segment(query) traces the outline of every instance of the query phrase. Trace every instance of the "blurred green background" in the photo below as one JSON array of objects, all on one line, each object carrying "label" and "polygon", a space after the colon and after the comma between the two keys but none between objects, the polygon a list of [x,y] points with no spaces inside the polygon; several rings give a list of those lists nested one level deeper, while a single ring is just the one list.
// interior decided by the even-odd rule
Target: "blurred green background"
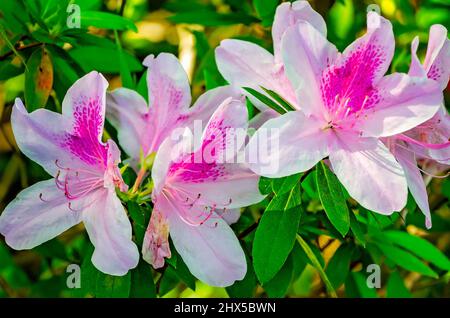
[{"label": "blurred green background", "polygon": [[[170,52],[178,56],[191,80],[194,99],[206,90],[226,83],[218,72],[214,59],[214,50],[223,39],[236,38],[252,41],[272,51],[271,26],[278,0],[90,0],[1,0],[0,5],[0,212],[23,188],[49,177],[40,167],[21,154],[14,141],[10,123],[11,107],[16,97],[24,98],[29,111],[41,107],[59,111],[66,91],[75,80],[94,69],[106,75],[112,88],[124,86],[136,89],[146,98],[145,71],[141,62],[149,53]],[[309,180],[302,181],[303,208],[308,216],[302,218],[303,234],[310,239],[312,248],[329,275],[335,278],[338,295],[350,297],[450,297],[448,265],[436,251],[449,255],[450,229],[450,212],[448,204],[450,185],[448,179],[433,179],[428,187],[434,227],[429,231],[424,230],[422,214],[417,209],[413,200],[409,200],[406,224],[398,216],[390,218],[369,213],[363,217],[363,235],[368,237],[373,226],[380,232],[399,230],[424,240],[410,242],[409,247],[421,249],[426,240],[436,247],[416,252],[415,259],[421,258],[438,274],[434,277],[418,272],[410,258],[398,261],[387,258],[372,244],[364,245],[353,237],[337,239],[329,229],[315,191]],[[323,284],[317,272],[302,253],[294,248],[291,269],[280,274],[278,286],[260,287],[251,268],[245,281],[226,289],[209,287],[195,280],[187,270],[169,268],[162,272],[151,271],[148,265],[141,264],[140,269],[124,280],[104,276],[81,290],[72,290],[66,287],[67,264],[82,264],[82,271],[94,271],[87,261],[92,248],[82,225],[68,231],[59,237],[30,251],[12,251],[0,237],[0,297],[143,296],[190,297],[266,296],[311,297],[325,297]],[[396,49],[391,71],[407,71],[410,63],[410,43],[417,34],[421,40],[420,55],[424,56],[430,25],[437,23],[450,27],[450,0],[391,0],[369,1],[343,0],[308,1],[327,21],[329,39],[341,50],[365,32],[367,5],[374,3],[380,6],[382,14],[393,22],[396,39]],[[383,264],[382,288],[376,290],[365,288],[364,268],[375,260]],[[267,201],[248,209],[234,229],[241,234],[258,219]],[[74,11],[67,10],[69,4],[77,4],[81,9],[81,28],[67,28],[67,19],[72,22]],[[253,234],[241,238],[244,245],[250,250]],[[106,132],[114,138],[117,132],[107,124]],[[448,88],[445,93],[447,106],[449,98]],[[138,207],[145,213],[150,207]],[[124,176],[132,180],[135,176]]]}]

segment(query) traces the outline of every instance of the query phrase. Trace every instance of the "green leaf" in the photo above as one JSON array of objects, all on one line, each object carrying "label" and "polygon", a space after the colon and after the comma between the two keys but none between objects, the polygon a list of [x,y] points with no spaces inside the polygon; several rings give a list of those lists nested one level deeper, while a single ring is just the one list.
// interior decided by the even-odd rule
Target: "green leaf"
[{"label": "green leaf", "polygon": [[302,187],[306,193],[311,199],[315,199],[318,200],[320,199],[318,194],[316,180],[316,170],[312,170],[314,171],[309,172],[307,176],[304,179],[301,184]]},{"label": "green leaf", "polygon": [[408,234],[409,233],[398,231],[385,231],[382,235],[392,241],[393,244],[400,246],[423,259],[432,263],[438,267],[449,272],[450,268],[450,260],[438,249],[426,240],[416,236]]},{"label": "green leaf", "polygon": [[192,24],[199,24],[205,26],[217,26],[239,24],[246,24],[248,25],[254,22],[257,22],[257,19],[251,16],[241,12],[237,12],[228,14],[219,13],[215,11],[211,10],[194,10],[196,11],[179,12],[169,18],[170,21],[177,24],[183,23]]},{"label": "green leaf", "polygon": [[319,274],[319,275],[324,283],[328,292],[331,297],[335,298],[338,296],[337,295],[333,286],[325,272],[320,262],[315,254],[311,248],[308,244],[301,236],[297,234],[296,238],[300,246],[303,250],[307,256],[312,265],[315,267]]},{"label": "green leaf", "polygon": [[19,75],[23,73],[24,72],[24,68],[22,64],[20,63],[13,63],[13,59],[9,59],[2,61],[0,61],[0,81],[4,81]]},{"label": "green leaf", "polygon": [[53,65],[48,51],[43,47],[38,47],[32,54],[27,62],[27,70],[25,73],[25,103],[27,108],[30,112],[37,109],[45,106],[53,86]]},{"label": "green leaf", "polygon": [[350,270],[350,264],[354,250],[354,246],[348,244],[344,244],[339,247],[336,251],[333,256],[330,260],[328,264],[325,272],[327,275],[334,288],[337,289],[344,283]]},{"label": "green leaf", "polygon": [[330,30],[336,36],[340,39],[343,40],[347,39],[351,30],[354,25],[355,13],[354,5],[353,4],[353,0],[344,0],[335,2],[331,8],[328,15],[328,22]]},{"label": "green leaf", "polygon": [[117,48],[119,64],[120,64],[120,73],[122,84],[123,87],[131,89],[134,89],[134,81],[127,62],[125,56],[118,34],[117,30],[114,30],[115,37]]},{"label": "green leaf", "polygon": [[278,0],[253,0],[253,4],[255,8],[255,10],[258,16],[262,21],[262,25],[266,27],[271,25],[273,22],[275,12],[279,2]]},{"label": "green leaf", "polygon": [[[85,73],[95,70],[104,73],[120,73],[120,63],[117,63],[117,51],[116,47],[112,47],[84,46],[80,46],[69,51],[69,55],[79,63]],[[126,52],[124,52],[124,58],[131,72],[138,72],[142,70],[143,66],[137,58]]]},{"label": "green leaf", "polygon": [[355,216],[356,215],[352,212],[350,212],[350,227],[357,241],[364,247],[366,246],[366,240],[365,235],[361,226],[361,225]]},{"label": "green leaf", "polygon": [[191,273],[181,257],[177,256],[177,265],[176,269],[174,269],[177,275],[188,287],[194,291],[195,291],[196,287],[196,279]]},{"label": "green leaf", "polygon": [[262,176],[261,178],[260,176],[258,187],[259,187],[259,191],[264,195],[268,194],[272,192],[272,180],[273,179]]},{"label": "green leaf", "polygon": [[91,260],[94,249],[90,242],[84,257],[80,272],[81,276],[81,289],[74,290],[74,294],[78,297],[89,295],[102,298],[117,298],[128,297],[130,293],[131,281],[131,272],[129,272],[124,276],[115,276],[104,274],[94,267]]},{"label": "green leaf", "polygon": [[40,245],[34,248],[34,250],[40,254],[45,257],[52,258],[58,258],[63,260],[67,260],[68,259],[66,250],[64,244],[60,242],[57,238],[55,238]]},{"label": "green leaf", "polygon": [[288,192],[280,196],[275,196],[272,200],[262,216],[255,234],[252,253],[255,272],[260,282],[264,284],[274,277],[276,273],[280,270],[287,258],[294,245],[296,233],[299,225],[301,215],[300,196],[300,187],[297,185]]},{"label": "green leaf", "polygon": [[269,281],[263,285],[263,287],[267,293],[270,298],[279,298],[284,297],[288,289],[293,276],[293,261],[291,256],[286,261],[281,270]]},{"label": "green leaf", "polygon": [[438,275],[426,265],[417,258],[411,254],[398,247],[377,241],[375,243],[387,258],[395,264],[410,271],[416,272],[433,278],[438,278]]},{"label": "green leaf", "polygon": [[103,298],[128,298],[130,293],[131,283],[131,272],[129,272],[123,276],[114,276],[105,274],[98,272],[96,283],[96,297]]},{"label": "green leaf", "polygon": [[261,87],[266,93],[270,96],[281,106],[286,110],[284,111],[295,111],[296,109],[287,101],[282,97],[275,92],[271,90]]},{"label": "green leaf", "polygon": [[136,268],[131,271],[131,279],[130,298],[156,298],[156,291],[152,273],[151,266],[145,262],[141,260]]},{"label": "green leaf", "polygon": [[286,110],[280,105],[274,101],[272,99],[250,87],[243,87],[246,91],[252,95],[261,102],[274,110],[279,113],[282,114],[286,113]]},{"label": "green leaf", "polygon": [[133,221],[133,228],[136,239],[137,244],[142,247],[144,236],[145,236],[146,226],[146,218],[144,210],[135,202],[130,200],[127,204],[128,211]]},{"label": "green leaf", "polygon": [[279,178],[270,179],[272,180],[271,187],[272,185],[272,191],[278,196],[280,196],[291,191],[299,182],[301,178],[302,174],[303,173],[299,173],[290,176]]},{"label": "green leaf", "polygon": [[348,277],[345,283],[345,288],[346,296],[354,298],[356,297],[367,298],[377,298],[376,288],[368,288],[367,280],[364,274],[360,272],[352,272]]},{"label": "green leaf", "polygon": [[81,24],[82,28],[86,28],[90,26],[106,29],[117,30],[132,30],[137,32],[137,28],[134,23],[130,20],[118,15],[105,12],[95,11],[90,11],[83,10],[81,13]]},{"label": "green leaf", "polygon": [[350,227],[350,219],[349,212],[341,185],[337,178],[323,162],[320,162],[317,166],[317,187],[320,199],[325,210],[327,216],[330,221],[343,237],[346,235]]},{"label": "green leaf", "polygon": [[399,273],[397,272],[392,272],[387,283],[387,292],[386,297],[389,298],[412,298],[411,294],[404,284],[403,280]]}]

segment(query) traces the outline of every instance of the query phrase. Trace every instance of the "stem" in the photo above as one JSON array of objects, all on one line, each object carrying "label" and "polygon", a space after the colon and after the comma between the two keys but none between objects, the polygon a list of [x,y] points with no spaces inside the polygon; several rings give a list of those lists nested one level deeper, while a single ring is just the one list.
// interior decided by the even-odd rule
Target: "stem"
[{"label": "stem", "polygon": [[136,193],[144,178],[146,173],[146,169],[143,165],[139,171],[135,182],[132,188],[131,194],[132,194]]},{"label": "stem", "polygon": [[329,296],[333,298],[337,298],[337,295],[335,290],[328,278],[320,263],[315,255],[309,246],[299,234],[298,235],[297,233],[296,238],[301,247],[304,251],[311,262],[318,272],[327,289]]}]

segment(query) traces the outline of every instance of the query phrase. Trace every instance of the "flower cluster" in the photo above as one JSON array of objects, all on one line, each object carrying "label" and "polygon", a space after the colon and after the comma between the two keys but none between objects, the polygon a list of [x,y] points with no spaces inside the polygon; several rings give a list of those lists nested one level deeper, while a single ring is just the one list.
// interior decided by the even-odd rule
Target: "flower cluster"
[{"label": "flower cluster", "polygon": [[[373,11],[368,13],[367,33],[340,53],[326,38],[326,26],[322,17],[310,7],[307,1],[281,4],[277,9],[273,29],[274,55],[254,44],[239,40],[224,40],[216,50],[217,67],[230,85],[207,91],[191,107],[190,80],[174,55],[163,53],[145,58],[149,103],[135,91],[123,88],[107,92],[108,83],[101,74],[93,71],[77,81],[69,90],[63,102],[61,114],[42,109],[28,113],[21,100],[16,99],[11,118],[15,139],[21,151],[44,168],[53,177],[23,190],[6,208],[0,216],[0,233],[4,235],[8,245],[15,249],[30,249],[51,239],[82,221],[95,248],[91,261],[102,272],[113,275],[124,275],[138,264],[140,257],[127,213],[121,202],[122,195],[133,197],[147,178],[152,181],[145,184],[153,209],[142,247],[142,258],[156,268],[160,268],[171,255],[169,238],[193,275],[212,286],[228,286],[244,278],[247,270],[246,258],[238,239],[230,227],[240,217],[240,208],[260,202],[265,197],[258,191],[259,176],[278,178],[309,170],[322,160],[328,157],[330,167],[353,199],[369,210],[388,215],[405,208],[409,189],[425,216],[427,228],[432,227],[426,189],[421,172],[431,168],[436,172],[446,168],[450,158],[450,120],[443,103],[443,92],[449,80],[450,47],[446,29],[438,24],[431,27],[426,58],[422,64],[416,55],[418,38],[412,42],[412,59],[409,74],[387,74],[394,52],[395,41],[391,23]],[[119,166],[121,154],[116,142],[102,139],[105,117],[117,129],[119,144],[128,157],[127,162],[137,172],[137,180],[130,190],[123,180]],[[257,99],[245,87],[266,95],[269,90],[277,94],[293,108],[281,115]],[[246,96],[262,112],[249,124],[258,130],[250,137],[246,132],[249,125],[245,100]],[[190,133],[196,122],[206,122],[200,136]],[[267,129],[277,132],[267,136]]]}]

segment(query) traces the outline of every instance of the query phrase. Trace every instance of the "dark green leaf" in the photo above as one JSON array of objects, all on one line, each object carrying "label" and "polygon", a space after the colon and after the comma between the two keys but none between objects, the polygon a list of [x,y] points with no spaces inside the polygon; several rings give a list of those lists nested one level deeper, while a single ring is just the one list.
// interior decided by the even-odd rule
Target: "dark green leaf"
[{"label": "dark green leaf", "polygon": [[121,16],[105,12],[95,11],[90,11],[82,10],[81,13],[81,26],[84,28],[91,26],[99,28],[109,29],[116,30],[132,30],[137,32],[137,28],[133,22]]},{"label": "dark green leaf", "polygon": [[333,256],[330,260],[325,271],[330,281],[336,290],[338,289],[345,281],[350,270],[350,264],[354,249],[354,246],[345,244],[338,248]]},{"label": "dark green leaf", "polygon": [[411,298],[411,294],[407,288],[405,286],[402,278],[398,272],[393,272],[389,277],[389,279],[387,283],[387,292],[386,297],[391,298]]},{"label": "dark green leaf", "polygon": [[[86,73],[94,70],[105,73],[120,73],[120,63],[117,62],[117,48],[111,48],[92,46],[84,46],[75,48],[69,51],[70,56],[75,59]],[[137,72],[143,69],[141,62],[127,52],[124,52],[124,58],[131,72]]]},{"label": "dark green leaf", "polygon": [[280,271],[269,281],[263,285],[263,287],[267,293],[270,298],[277,298],[284,297],[287,291],[293,276],[293,262],[292,257],[289,257],[284,264]]},{"label": "dark green leaf", "polygon": [[276,273],[280,270],[287,258],[293,246],[299,223],[301,214],[300,197],[300,189],[298,185],[289,192],[280,196],[275,196],[265,211],[261,219],[255,234],[253,245],[253,253],[252,251],[255,272],[260,282],[264,284],[274,277]]},{"label": "dark green leaf", "polygon": [[49,96],[53,86],[53,65],[48,51],[43,47],[38,47],[32,54],[27,62],[27,70],[25,73],[25,102],[26,106],[29,111],[44,107],[47,102]]},{"label": "dark green leaf", "polygon": [[438,249],[429,242],[419,237],[409,234],[405,232],[397,231],[385,231],[382,235],[392,241],[392,243],[401,247],[420,257],[425,260],[430,262],[442,269],[448,271],[450,270],[450,260]]},{"label": "dark green leaf", "polygon": [[141,260],[137,268],[133,269],[131,273],[131,279],[130,298],[156,298],[156,291],[154,282],[152,274],[151,266],[145,262]]},{"label": "dark green leaf", "polygon": [[438,275],[426,265],[417,258],[411,254],[397,247],[377,241],[376,244],[386,257],[393,262],[393,263],[410,271],[416,272],[437,279]]},{"label": "dark green leaf", "polygon": [[248,87],[243,87],[243,88],[261,102],[274,110],[279,113],[282,114],[286,113],[286,110],[281,106],[270,98],[252,88]]},{"label": "dark green leaf", "polygon": [[350,227],[350,220],[349,213],[344,194],[341,188],[341,184],[337,178],[323,162],[320,162],[317,166],[317,187],[320,199],[325,210],[327,216],[335,228],[340,232],[342,236],[346,235]]},{"label": "dark green leaf", "polygon": [[223,25],[244,24],[250,24],[257,21],[255,18],[244,13],[235,13],[225,14],[210,10],[198,10],[192,11],[182,12],[175,14],[168,19],[174,23],[199,24],[205,26],[219,26]]}]

